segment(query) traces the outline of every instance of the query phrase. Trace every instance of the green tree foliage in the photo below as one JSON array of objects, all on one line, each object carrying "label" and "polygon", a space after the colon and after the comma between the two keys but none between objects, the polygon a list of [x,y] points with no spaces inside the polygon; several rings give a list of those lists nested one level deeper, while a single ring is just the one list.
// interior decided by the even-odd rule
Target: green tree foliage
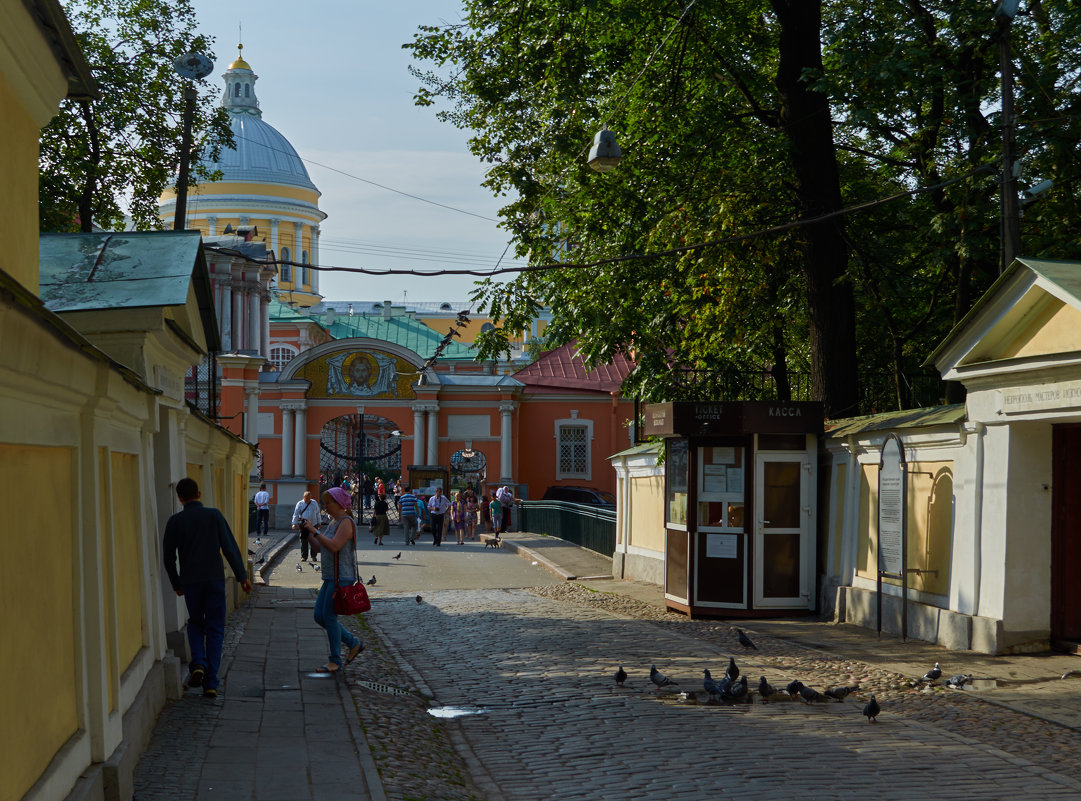
[{"label": "green tree foliage", "polygon": [[[92,101],[64,101],[57,116],[42,131],[40,157],[40,225],[42,231],[91,231],[91,224],[108,229],[122,226],[126,212],[139,229],[158,228],[157,205],[161,192],[175,180],[180,158],[184,84],[173,70],[173,59],[189,51],[208,52],[210,40],[196,33],[195,13],[188,0],[80,0],[63,5],[100,89],[100,98]],[[202,133],[210,152],[216,153],[219,144],[233,144],[228,119],[203,81],[193,129]],[[192,163],[192,180],[214,178],[203,165]]]},{"label": "green tree foliage", "polygon": [[[511,199],[502,213],[520,254],[538,266],[557,260],[576,264],[668,252],[668,256],[606,262],[587,269],[531,271],[508,283],[486,282],[477,295],[515,331],[543,304],[556,315],[546,334],[553,345],[575,339],[588,359],[600,362],[623,350],[638,358],[633,387],[647,397],[784,395],[793,388],[749,383],[746,375],[811,371],[814,393],[834,417],[855,413],[857,359],[865,412],[935,400],[935,393],[913,396],[923,358],[998,273],[998,47],[991,3],[973,0],[825,4],[782,0],[692,4],[614,0],[467,0],[460,24],[422,28],[409,47],[432,71],[420,73],[419,104],[449,103],[438,113],[448,122],[473,131],[472,150],[489,163],[488,186]],[[1018,66],[1018,139],[1024,177],[1055,179],[1055,190],[1024,210],[1022,254],[1077,257],[1077,130],[1078,35],[1081,18],[1072,0],[1042,0],[1012,25]],[[583,165],[588,142],[603,123],[618,132],[625,159],[616,171],[598,176]],[[791,226],[838,209],[897,195],[898,200],[815,224]],[[489,352],[503,347],[498,330],[484,343]],[[710,247],[678,250],[703,241]]]}]

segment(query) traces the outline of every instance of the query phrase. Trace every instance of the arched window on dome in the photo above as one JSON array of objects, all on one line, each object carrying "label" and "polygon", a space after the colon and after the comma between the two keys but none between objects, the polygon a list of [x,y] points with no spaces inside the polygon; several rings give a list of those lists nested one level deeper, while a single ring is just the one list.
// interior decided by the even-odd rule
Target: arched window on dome
[{"label": "arched window on dome", "polygon": [[237,82],[234,87],[234,97],[241,97],[241,83]]},{"label": "arched window on dome", "polygon": [[245,98],[250,98],[251,88],[250,84],[245,84],[244,89],[244,94]]},{"label": "arched window on dome", "polygon": [[280,280],[284,282],[292,282],[292,266],[288,263],[293,258],[288,247],[282,247],[280,251],[280,260],[282,263],[280,266]]}]

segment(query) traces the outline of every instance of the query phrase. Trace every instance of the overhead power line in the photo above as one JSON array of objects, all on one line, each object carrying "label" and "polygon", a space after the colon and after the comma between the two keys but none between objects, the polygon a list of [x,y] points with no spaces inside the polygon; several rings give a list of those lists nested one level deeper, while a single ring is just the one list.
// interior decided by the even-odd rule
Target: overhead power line
[{"label": "overhead power line", "polygon": [[[411,269],[346,267],[325,265],[315,265],[283,260],[277,263],[327,272],[353,273],[377,276],[394,275],[412,275],[426,277],[453,275],[465,275],[485,278],[508,273],[535,272],[555,270],[585,269],[627,262],[641,262],[669,256],[682,255],[686,253],[771,235],[823,222],[842,216],[872,209],[900,199],[943,188],[961,182],[981,173],[997,170],[998,166],[997,160],[972,169],[959,176],[929,186],[903,191],[887,197],[847,207],[810,218],[792,221],[756,231],[643,254],[632,254],[605,258],[579,263],[551,263],[500,268],[490,270],[448,269],[427,271]],[[220,250],[210,246],[209,250]]]}]

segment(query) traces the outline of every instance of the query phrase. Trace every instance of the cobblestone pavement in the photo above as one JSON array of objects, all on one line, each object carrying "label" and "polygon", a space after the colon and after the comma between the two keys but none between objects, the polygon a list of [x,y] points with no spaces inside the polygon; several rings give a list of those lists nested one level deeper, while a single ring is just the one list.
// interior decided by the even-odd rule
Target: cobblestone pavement
[{"label": "cobblestone pavement", "polygon": [[[377,695],[359,684],[353,689],[363,716],[382,706],[379,723],[387,741],[407,742],[426,693],[438,704],[483,708],[484,713],[448,721],[429,736],[455,744],[459,770],[467,772],[488,801],[527,799],[761,799],[807,797],[818,799],[921,799],[929,795],[954,799],[1074,799],[1081,795],[1081,774],[1074,765],[1081,741],[1076,732],[951,691],[911,689],[904,677],[766,637],[757,643],[761,651],[743,654],[731,625],[706,621],[667,622],[647,605],[565,584],[536,590],[441,591],[427,594],[422,603],[403,597],[382,600],[366,620],[400,664],[386,667],[388,684],[412,688],[407,696]],[[678,692],[657,692],[647,679],[650,663],[680,682],[677,690],[700,694],[703,667],[721,675],[731,653],[755,684],[760,675],[781,686],[796,677],[819,690],[838,684],[860,682],[859,700],[815,705],[786,702],[725,707],[682,703]],[[417,743],[412,754],[376,754],[388,787],[423,758],[427,744]],[[869,724],[859,711],[870,692],[875,692],[884,709],[879,724]],[[393,797],[466,798],[430,785],[427,792]],[[627,688],[617,688],[610,676],[621,663],[631,676]]]}]

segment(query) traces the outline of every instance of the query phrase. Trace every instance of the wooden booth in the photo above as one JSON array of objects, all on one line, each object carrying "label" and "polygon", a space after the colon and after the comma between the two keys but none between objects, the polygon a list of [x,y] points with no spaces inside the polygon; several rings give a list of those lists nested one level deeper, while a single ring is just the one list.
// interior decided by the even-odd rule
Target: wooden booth
[{"label": "wooden booth", "polygon": [[815,610],[817,464],[818,436],[823,431],[823,406],[817,402],[674,402],[645,406],[644,434],[665,437],[665,595],[667,607],[695,617],[775,616]]}]

